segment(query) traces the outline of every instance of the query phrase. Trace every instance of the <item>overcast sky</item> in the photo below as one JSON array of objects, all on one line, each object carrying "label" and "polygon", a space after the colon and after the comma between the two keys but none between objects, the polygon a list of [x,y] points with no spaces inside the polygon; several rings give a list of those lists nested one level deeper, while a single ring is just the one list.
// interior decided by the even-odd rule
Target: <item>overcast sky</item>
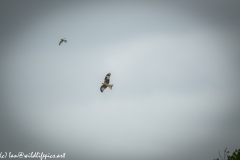
[{"label": "overcast sky", "polygon": [[[0,120],[0,152],[26,153],[33,152],[41,152],[53,154],[59,154],[66,153],[66,160],[160,160],[211,160],[218,157],[218,151],[223,151],[227,146],[231,152],[240,148],[240,84],[240,18],[240,3],[236,1],[205,1],[199,0],[191,3],[171,1],[66,1],[55,0],[47,1],[26,1],[1,0],[0,9]],[[108,89],[101,93],[100,88],[105,76],[108,72],[112,73],[110,83],[114,85],[112,90]],[[67,43],[58,44],[61,38],[67,38]]]}]

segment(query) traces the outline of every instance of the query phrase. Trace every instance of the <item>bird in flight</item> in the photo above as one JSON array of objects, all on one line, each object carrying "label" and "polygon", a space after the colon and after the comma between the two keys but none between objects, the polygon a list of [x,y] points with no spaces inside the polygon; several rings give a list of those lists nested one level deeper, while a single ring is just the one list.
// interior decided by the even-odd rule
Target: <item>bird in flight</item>
[{"label": "bird in flight", "polygon": [[62,38],[60,42],[59,41],[59,46],[64,40],[65,44],[67,42],[66,38]]},{"label": "bird in flight", "polygon": [[105,76],[104,83],[101,84],[104,84],[100,87],[100,91],[103,92],[108,86],[112,91],[113,84],[109,84],[110,80],[111,73],[109,73]]}]

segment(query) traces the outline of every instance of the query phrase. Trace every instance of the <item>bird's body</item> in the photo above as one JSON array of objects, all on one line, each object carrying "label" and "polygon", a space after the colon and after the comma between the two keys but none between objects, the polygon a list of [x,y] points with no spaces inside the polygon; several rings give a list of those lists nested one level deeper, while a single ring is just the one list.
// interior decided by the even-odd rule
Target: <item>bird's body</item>
[{"label": "bird's body", "polygon": [[60,46],[62,42],[66,42],[65,43],[68,41],[64,38],[62,38],[59,43]]},{"label": "bird's body", "polygon": [[105,76],[104,83],[101,84],[103,84],[100,88],[101,93],[102,92],[108,87],[111,89],[112,89],[113,85],[109,84],[110,80],[111,73],[109,73]]}]

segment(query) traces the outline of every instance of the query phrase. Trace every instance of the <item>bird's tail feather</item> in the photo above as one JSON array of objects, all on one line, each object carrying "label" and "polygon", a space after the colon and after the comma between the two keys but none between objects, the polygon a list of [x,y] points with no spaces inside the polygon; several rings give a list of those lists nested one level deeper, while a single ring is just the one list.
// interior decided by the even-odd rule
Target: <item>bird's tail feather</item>
[{"label": "bird's tail feather", "polygon": [[112,90],[113,84],[108,86],[110,87],[109,88]]}]

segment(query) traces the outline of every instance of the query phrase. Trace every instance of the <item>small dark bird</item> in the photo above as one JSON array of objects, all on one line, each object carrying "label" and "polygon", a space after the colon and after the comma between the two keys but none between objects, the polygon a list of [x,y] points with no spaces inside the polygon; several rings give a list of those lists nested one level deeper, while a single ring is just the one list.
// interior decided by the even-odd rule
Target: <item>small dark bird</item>
[{"label": "small dark bird", "polygon": [[113,84],[109,84],[110,80],[111,73],[109,73],[105,76],[104,83],[101,84],[104,84],[100,87],[100,91],[103,92],[108,86],[112,91]]},{"label": "small dark bird", "polygon": [[59,41],[59,46],[64,40],[65,44],[67,42],[66,38],[62,38],[60,42]]}]

